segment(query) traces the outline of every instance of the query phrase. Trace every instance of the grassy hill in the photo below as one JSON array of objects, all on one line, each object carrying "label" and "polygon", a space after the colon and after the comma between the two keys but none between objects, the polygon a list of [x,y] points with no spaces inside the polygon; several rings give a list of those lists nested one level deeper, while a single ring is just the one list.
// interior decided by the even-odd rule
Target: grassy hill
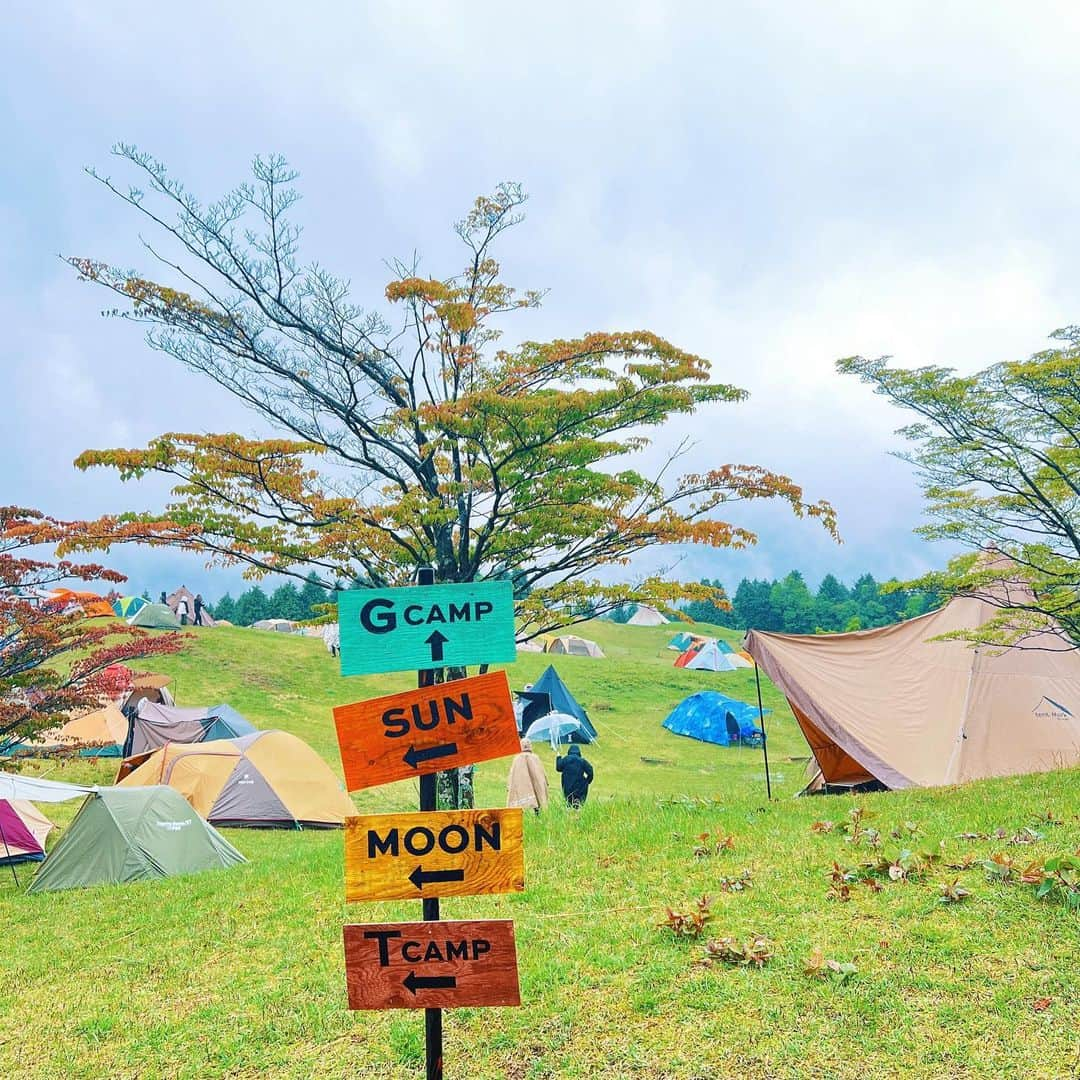
[{"label": "grassy hill", "polygon": [[[987,782],[962,788],[795,801],[808,750],[777,692],[765,684],[775,801],[766,803],[760,751],[711,747],[666,733],[659,723],[682,696],[708,686],[753,701],[754,673],[709,674],[676,670],[665,646],[673,631],[599,623],[581,630],[601,643],[609,660],[557,658],[557,668],[595,721],[602,739],[587,751],[598,775],[588,805],[577,815],[557,806],[526,823],[527,892],[519,895],[443,901],[445,917],[512,917],[516,922],[524,1005],[521,1009],[461,1010],[446,1015],[448,1078],[612,1077],[673,1078],[894,1075],[933,1076],[1075,1076],[1080,1065],[1076,1015],[1080,999],[1080,914],[1036,899],[1025,885],[990,883],[979,863],[960,871],[944,864],[1003,852],[1017,862],[1080,847],[1080,786],[1076,772]],[[227,835],[251,860],[246,867],[171,881],[28,897],[0,876],[0,1075],[42,1077],[415,1077],[422,1074],[422,1016],[418,1013],[349,1013],[344,1007],[341,924],[419,918],[418,903],[344,905],[340,833],[231,831]],[[320,641],[237,629],[201,630],[190,649],[157,665],[173,675],[179,703],[228,701],[260,726],[291,729],[338,767],[330,706],[413,685],[408,674],[341,679]],[[841,831],[813,832],[817,819],[843,821],[854,806],[863,807],[892,857],[904,846],[942,855],[913,880],[850,886],[851,900],[827,899],[831,865],[855,866],[876,852],[850,843]],[[775,955],[763,969],[700,964],[702,941],[678,941],[657,927],[667,905],[686,911],[702,893],[714,897],[707,937],[768,935]],[[363,810],[415,809],[416,784],[402,783],[355,796]],[[505,794],[506,762],[478,766],[477,805],[501,805]],[[815,949],[858,970],[847,978],[811,979],[803,964]],[[510,673],[513,686],[536,680],[550,658],[524,653]],[[44,771],[61,778],[108,780],[107,765],[82,763]],[[732,837],[734,849],[699,858],[693,851],[701,833]],[[941,904],[940,884],[957,879],[972,892],[963,903]],[[721,890],[746,868],[753,886],[738,893]],[[62,824],[74,808],[56,808]]]}]

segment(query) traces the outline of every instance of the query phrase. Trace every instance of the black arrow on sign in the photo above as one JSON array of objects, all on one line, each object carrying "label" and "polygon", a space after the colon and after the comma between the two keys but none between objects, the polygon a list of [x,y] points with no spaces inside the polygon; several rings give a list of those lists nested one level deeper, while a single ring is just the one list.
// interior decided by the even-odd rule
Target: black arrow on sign
[{"label": "black arrow on sign", "polygon": [[464,881],[464,869],[441,870],[424,872],[419,864],[410,875],[409,879],[417,889],[423,889],[424,885],[430,883]]},{"label": "black arrow on sign", "polygon": [[428,977],[417,976],[414,972],[410,971],[402,981],[404,986],[415,996],[418,990],[431,989],[447,989],[456,988],[456,977],[452,976]]},{"label": "black arrow on sign", "polygon": [[449,639],[439,631],[435,630],[423,643],[430,645],[431,655],[431,660],[434,662],[443,661],[443,646]]},{"label": "black arrow on sign", "polygon": [[403,761],[412,767],[417,768],[420,763],[457,754],[458,750],[456,743],[449,743],[418,750],[414,746],[410,746],[408,750],[403,756]]}]

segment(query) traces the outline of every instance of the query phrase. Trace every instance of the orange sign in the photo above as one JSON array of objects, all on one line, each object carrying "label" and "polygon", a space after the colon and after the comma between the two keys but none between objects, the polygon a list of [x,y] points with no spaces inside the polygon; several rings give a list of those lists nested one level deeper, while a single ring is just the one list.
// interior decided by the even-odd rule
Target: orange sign
[{"label": "orange sign", "polygon": [[523,832],[522,809],[514,808],[355,816],[345,820],[345,884],[347,901],[381,900],[476,895],[520,891],[524,889]]},{"label": "orange sign", "polygon": [[520,743],[506,672],[500,671],[337,707],[333,710],[347,789],[352,791],[517,753]]},{"label": "orange sign", "polygon": [[513,923],[505,920],[345,925],[344,942],[349,1009],[375,1010],[520,1005],[520,994]]}]

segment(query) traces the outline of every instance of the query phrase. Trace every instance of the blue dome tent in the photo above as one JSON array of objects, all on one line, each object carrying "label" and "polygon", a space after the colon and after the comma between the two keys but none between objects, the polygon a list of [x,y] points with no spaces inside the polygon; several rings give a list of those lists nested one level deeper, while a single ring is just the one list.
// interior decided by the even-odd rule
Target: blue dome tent
[{"label": "blue dome tent", "polygon": [[690,696],[680,702],[663,723],[663,727],[677,734],[720,745],[760,745],[764,733],[756,726],[759,716],[757,707],[728,697],[716,691],[703,691]]}]

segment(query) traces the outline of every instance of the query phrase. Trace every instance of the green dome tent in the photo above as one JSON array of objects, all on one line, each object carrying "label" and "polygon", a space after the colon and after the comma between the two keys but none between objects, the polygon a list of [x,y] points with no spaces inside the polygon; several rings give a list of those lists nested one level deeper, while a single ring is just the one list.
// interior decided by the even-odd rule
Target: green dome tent
[{"label": "green dome tent", "polygon": [[143,597],[137,596],[123,596],[112,601],[112,608],[119,617],[129,618],[137,613],[137,612],[148,603]]},{"label": "green dome tent", "polygon": [[129,788],[107,787],[93,790],[53,850],[47,856],[29,888],[30,893],[143,880],[160,879],[176,875],[232,866],[247,860],[196,813],[180,793],[165,785]]},{"label": "green dome tent", "polygon": [[145,628],[158,628],[179,629],[181,625],[179,618],[165,605],[157,603],[146,603],[127,619],[128,625]]}]

